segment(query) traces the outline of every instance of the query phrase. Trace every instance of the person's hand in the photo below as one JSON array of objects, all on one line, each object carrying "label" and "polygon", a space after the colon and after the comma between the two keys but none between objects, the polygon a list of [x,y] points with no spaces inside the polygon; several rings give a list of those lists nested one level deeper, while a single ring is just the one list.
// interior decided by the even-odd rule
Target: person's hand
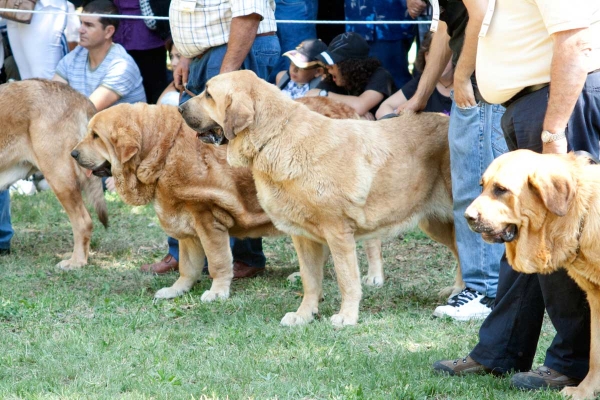
[{"label": "person's hand", "polygon": [[543,151],[541,151],[545,154],[566,154],[568,146],[567,145],[567,139],[565,138],[563,139],[558,140],[548,143],[543,143]]},{"label": "person's hand", "polygon": [[473,107],[477,105],[472,84],[470,78],[462,79],[455,76],[453,89],[454,91],[454,100],[456,104],[459,108],[464,108]]},{"label": "person's hand", "polygon": [[109,192],[114,193],[116,190],[115,182],[113,177],[111,176],[112,177],[108,177],[105,182],[106,187]]},{"label": "person's hand", "polygon": [[320,89],[311,89],[303,96],[306,97],[315,97],[319,96]]},{"label": "person's hand", "polygon": [[406,0],[408,13],[413,19],[415,19],[420,15],[422,14],[425,9],[426,9],[427,5],[423,0]]},{"label": "person's hand", "polygon": [[426,105],[426,101],[424,105],[423,102],[415,96],[412,96],[408,101],[404,103],[399,106],[393,111],[398,114],[399,114],[403,111],[411,111],[418,112],[424,109]]},{"label": "person's hand", "polygon": [[191,59],[181,56],[178,64],[173,74],[174,81],[173,82],[176,89],[181,92],[187,84],[188,80],[189,72],[189,68],[191,61]]}]

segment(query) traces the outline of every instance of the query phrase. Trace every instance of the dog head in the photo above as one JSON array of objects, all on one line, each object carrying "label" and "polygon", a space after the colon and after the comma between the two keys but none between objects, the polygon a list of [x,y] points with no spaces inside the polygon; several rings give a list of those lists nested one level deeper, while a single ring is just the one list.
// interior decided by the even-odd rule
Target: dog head
[{"label": "dog head", "polygon": [[119,104],[97,113],[89,122],[87,135],[76,145],[71,154],[81,166],[100,176],[114,176],[118,194],[129,204],[136,205],[146,204],[152,200],[154,188],[162,172],[162,168],[176,132],[181,128],[183,122],[174,106],[157,106],[138,103],[136,104]]},{"label": "dog head", "polygon": [[471,229],[480,234],[485,241],[492,243],[506,243],[507,255],[512,267],[522,272],[549,272],[551,253],[547,245],[548,235],[553,231],[551,226],[561,217],[567,215],[573,204],[577,185],[573,172],[574,166],[579,162],[574,155],[543,155],[527,150],[517,150],[500,156],[489,166],[482,178],[483,191],[466,210],[465,215]]}]

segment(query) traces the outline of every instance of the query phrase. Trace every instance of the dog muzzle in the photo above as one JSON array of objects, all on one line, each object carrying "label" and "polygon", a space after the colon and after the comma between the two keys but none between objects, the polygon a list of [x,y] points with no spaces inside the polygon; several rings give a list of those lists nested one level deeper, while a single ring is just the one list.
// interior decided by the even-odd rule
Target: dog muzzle
[{"label": "dog muzzle", "polygon": [[217,145],[228,144],[228,139],[224,136],[223,129],[219,126],[217,126],[212,128],[201,131],[197,131],[196,135],[198,139],[205,143],[210,144]]}]

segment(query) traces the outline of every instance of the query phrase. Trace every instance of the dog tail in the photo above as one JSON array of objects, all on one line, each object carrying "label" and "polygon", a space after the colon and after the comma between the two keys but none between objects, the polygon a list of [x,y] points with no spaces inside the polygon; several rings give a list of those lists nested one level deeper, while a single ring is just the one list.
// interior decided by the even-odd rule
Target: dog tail
[{"label": "dog tail", "polygon": [[80,180],[82,191],[86,201],[88,204],[92,205],[95,210],[100,221],[106,229],[108,226],[108,212],[103,190],[101,177],[91,176],[89,178],[85,177]]}]

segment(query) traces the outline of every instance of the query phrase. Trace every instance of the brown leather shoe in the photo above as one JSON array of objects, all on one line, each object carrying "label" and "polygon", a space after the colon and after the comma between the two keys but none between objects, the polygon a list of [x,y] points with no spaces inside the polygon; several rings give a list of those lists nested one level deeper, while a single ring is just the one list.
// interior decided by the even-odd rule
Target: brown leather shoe
[{"label": "brown leather shoe", "polygon": [[162,260],[156,263],[150,264],[145,264],[141,266],[140,270],[143,272],[159,274],[165,274],[174,271],[178,271],[178,262],[172,255],[168,254]]},{"label": "brown leather shoe", "polygon": [[535,390],[542,389],[559,390],[567,386],[577,386],[581,381],[580,379],[572,378],[558,372],[545,366],[541,366],[534,370],[527,372],[516,373],[511,379],[511,385],[517,388],[527,390]]},{"label": "brown leather shoe", "polygon": [[[265,268],[259,268],[250,266],[242,262],[238,261],[234,261],[233,266],[233,280],[243,279],[248,278],[253,278],[265,272]],[[213,279],[212,276],[209,275],[209,279]]]},{"label": "brown leather shoe", "polygon": [[441,360],[434,363],[433,366],[434,371],[448,374],[452,376],[460,376],[470,374],[480,374],[491,373],[492,371],[476,361],[469,356],[460,359],[448,360]]}]

